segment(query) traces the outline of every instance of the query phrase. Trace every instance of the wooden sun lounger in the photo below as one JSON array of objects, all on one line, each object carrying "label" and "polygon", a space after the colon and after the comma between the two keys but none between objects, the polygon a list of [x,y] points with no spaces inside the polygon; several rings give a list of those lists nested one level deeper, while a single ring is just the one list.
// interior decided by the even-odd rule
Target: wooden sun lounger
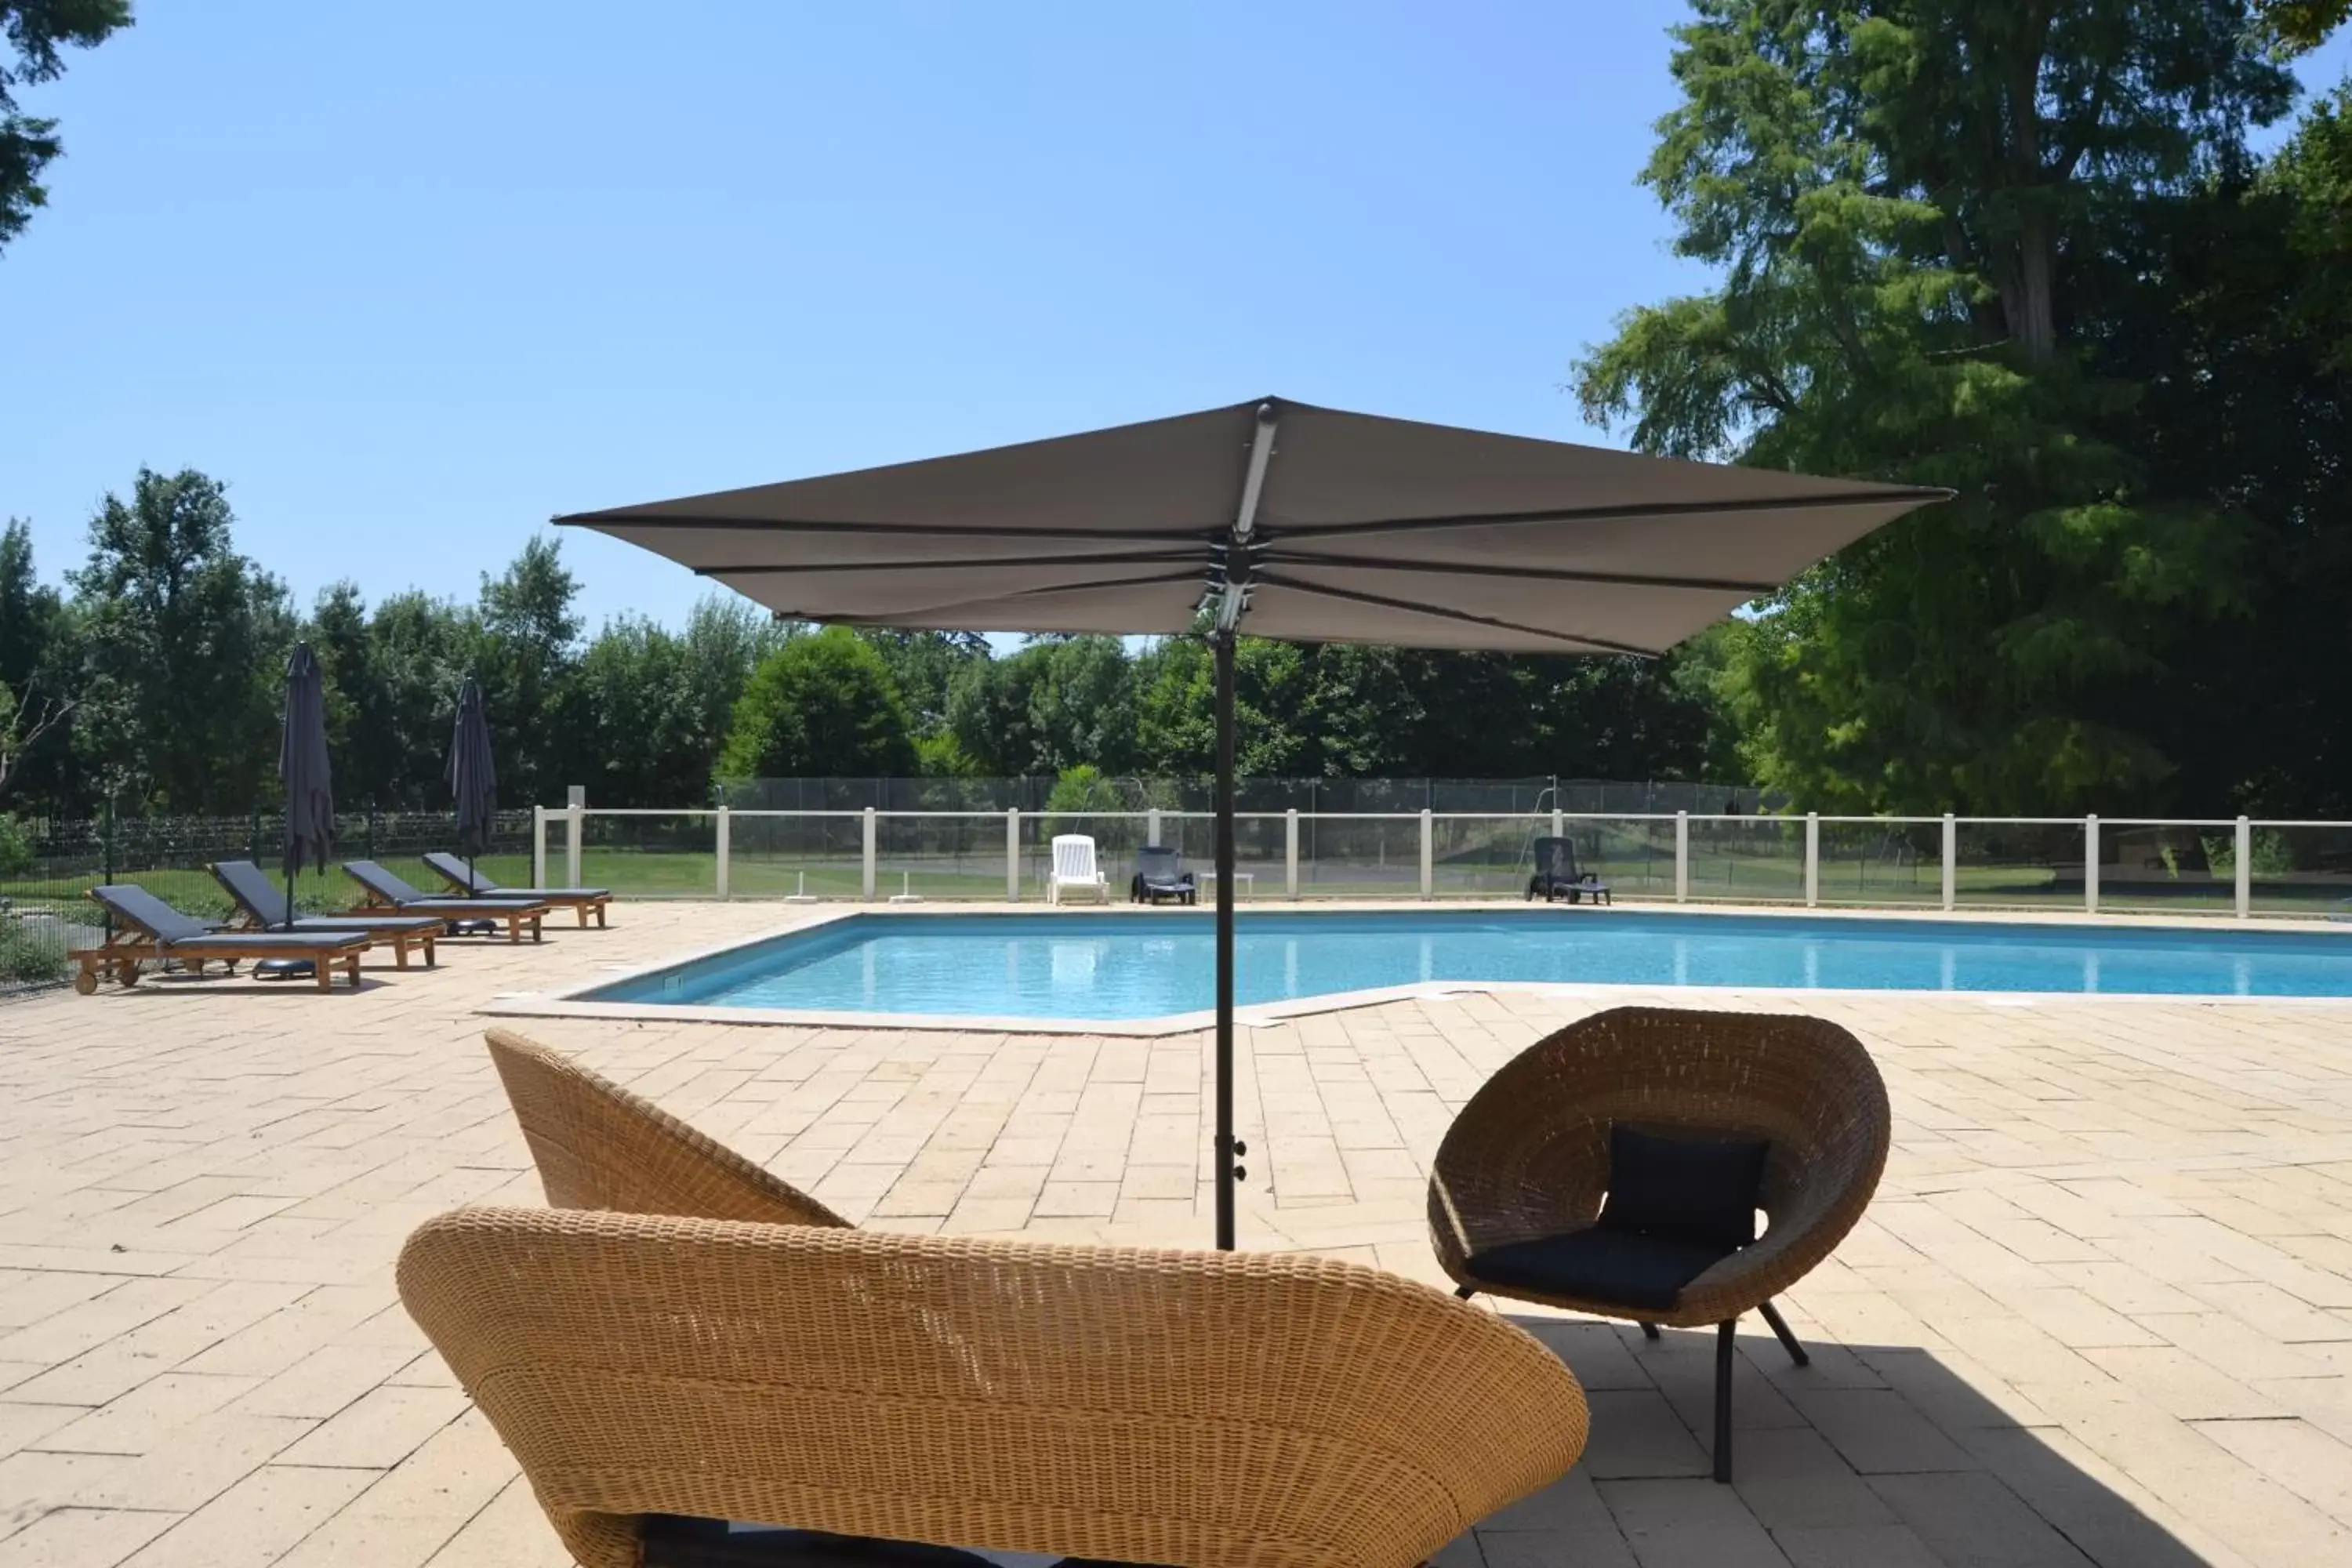
[{"label": "wooden sun lounger", "polygon": [[527,925],[533,942],[542,941],[542,921],[550,907],[544,900],[518,898],[445,898],[427,895],[372,860],[344,861],[342,870],[363,889],[364,898],[353,913],[386,912],[432,916],[451,923],[450,934],[457,935],[457,922],[475,921],[504,925],[509,942],[519,942]]},{"label": "wooden sun lounger", "polygon": [[94,994],[103,972],[126,987],[136,984],[144,963],[170,960],[200,975],[206,963],[222,961],[230,970],[240,961],[309,960],[320,992],[329,991],[339,968],[355,989],[360,984],[359,958],[372,942],[366,933],[349,930],[282,932],[231,931],[212,929],[132,884],[95,887],[87,895],[114,916],[118,928],[99,947],[77,950],[69,955],[79,966],[73,984],[79,994]]},{"label": "wooden sun lounger", "polygon": [[[427,968],[436,965],[436,941],[445,931],[446,922],[439,918],[422,915],[349,913],[337,916],[296,915],[289,929],[298,933],[331,930],[362,931],[376,945],[391,945],[397,968],[407,969],[412,948],[420,952]],[[233,929],[280,932],[289,929],[285,895],[257,863],[248,859],[211,863],[208,868],[237,907]]]},{"label": "wooden sun lounger", "polygon": [[581,926],[585,928],[593,912],[597,928],[606,927],[606,910],[613,897],[611,889],[597,888],[515,888],[499,884],[457,856],[442,852],[427,852],[420,858],[442,880],[461,896],[536,900],[552,906],[574,908]]}]

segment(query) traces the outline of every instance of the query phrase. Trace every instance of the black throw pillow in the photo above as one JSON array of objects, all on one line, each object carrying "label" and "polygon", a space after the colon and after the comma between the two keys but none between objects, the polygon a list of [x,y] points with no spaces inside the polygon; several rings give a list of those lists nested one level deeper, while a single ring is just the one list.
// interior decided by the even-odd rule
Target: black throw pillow
[{"label": "black throw pillow", "polygon": [[1645,1133],[1622,1124],[1612,1124],[1610,1180],[1598,1224],[1603,1228],[1672,1237],[1728,1248],[1746,1246],[1755,1241],[1755,1213],[1769,1143],[1763,1140],[1666,1138]]}]

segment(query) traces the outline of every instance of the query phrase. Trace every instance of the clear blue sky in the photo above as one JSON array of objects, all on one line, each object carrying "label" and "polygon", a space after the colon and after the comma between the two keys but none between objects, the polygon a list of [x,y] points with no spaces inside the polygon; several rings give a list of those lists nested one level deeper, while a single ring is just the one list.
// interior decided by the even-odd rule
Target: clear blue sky
[{"label": "clear blue sky", "polygon": [[[1619,310],[1697,281],[1664,250],[1665,222],[1633,180],[1670,96],[1665,31],[1680,4],[1063,5],[457,4],[365,6],[230,0],[146,0],[139,23],[26,100],[65,121],[50,206],[0,259],[0,514],[30,518],[45,576],[79,560],[91,506],[142,465],[201,468],[230,482],[244,548],[310,597],[346,575],[373,598],[411,585],[466,598],[552,513],[937,454],[1277,393],[1315,402],[1554,437],[1593,439],[1560,383]],[[706,585],[623,544],[566,532],[591,625],[623,610],[678,618]],[[2346,56],[2334,47],[2305,76],[2332,81]]]}]

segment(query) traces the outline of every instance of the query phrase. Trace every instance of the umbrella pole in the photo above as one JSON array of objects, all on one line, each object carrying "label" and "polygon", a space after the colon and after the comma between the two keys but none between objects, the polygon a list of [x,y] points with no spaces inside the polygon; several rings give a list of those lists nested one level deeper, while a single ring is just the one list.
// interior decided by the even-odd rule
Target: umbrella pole
[{"label": "umbrella pole", "polygon": [[1241,1150],[1234,1136],[1234,633],[1222,629],[1211,634],[1215,674],[1216,773],[1214,800],[1217,885],[1215,916],[1216,1016],[1214,1093],[1215,1111],[1216,1247],[1228,1251],[1235,1247],[1235,1160]]}]

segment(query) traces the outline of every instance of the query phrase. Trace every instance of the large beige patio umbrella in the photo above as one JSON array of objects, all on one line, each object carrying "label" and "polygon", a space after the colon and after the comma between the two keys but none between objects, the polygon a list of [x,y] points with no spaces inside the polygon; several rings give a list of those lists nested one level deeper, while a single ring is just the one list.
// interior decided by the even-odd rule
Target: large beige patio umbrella
[{"label": "large beige patio umbrella", "polygon": [[1946,492],[1685,461],[1355,414],[1269,398],[1193,414],[957,456],[555,518],[654,550],[792,618],[914,628],[1206,636],[1215,652],[1217,737],[1216,1244],[1234,1245],[1233,1005],[1233,647],[1237,633],[1290,640],[1574,654],[1658,654],[1848,542]]}]

